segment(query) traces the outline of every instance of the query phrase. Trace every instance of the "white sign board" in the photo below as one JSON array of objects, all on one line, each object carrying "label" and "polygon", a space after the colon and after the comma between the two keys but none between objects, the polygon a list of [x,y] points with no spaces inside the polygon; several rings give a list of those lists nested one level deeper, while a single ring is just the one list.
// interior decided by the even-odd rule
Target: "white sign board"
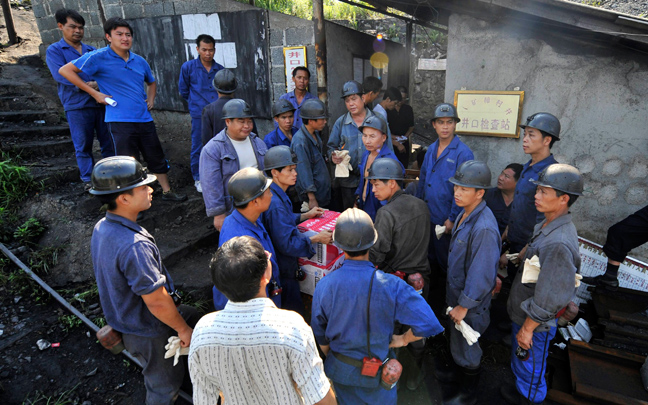
[{"label": "white sign board", "polygon": [[283,47],[284,55],[284,59],[285,73],[287,88],[286,92],[288,93],[294,90],[295,85],[292,79],[292,72],[296,67],[301,66],[306,67],[306,48],[303,46],[296,47]]},{"label": "white sign board", "polygon": [[446,59],[426,59],[422,58],[418,60],[418,65],[417,70],[435,70],[446,71]]},{"label": "white sign board", "polygon": [[[186,41],[194,41],[200,34],[207,34],[212,36],[217,41],[222,40],[220,21],[218,14],[196,14],[182,15],[183,39]],[[216,42],[215,49],[214,61],[227,68],[233,69],[237,67],[236,44],[233,42]],[[186,56],[187,60],[199,58],[195,43],[186,43]]]}]

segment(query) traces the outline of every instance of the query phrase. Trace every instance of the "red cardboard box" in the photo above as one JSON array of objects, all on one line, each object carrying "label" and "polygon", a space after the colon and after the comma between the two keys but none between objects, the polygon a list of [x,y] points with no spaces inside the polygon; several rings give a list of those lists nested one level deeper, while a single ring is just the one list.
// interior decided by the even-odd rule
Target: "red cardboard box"
[{"label": "red cardboard box", "polygon": [[[298,225],[299,231],[310,237],[322,231],[327,230],[334,231],[336,221],[340,213],[332,211],[325,211],[321,217],[307,220]],[[314,256],[309,258],[302,258],[311,262],[316,265],[322,266],[326,266],[334,261],[336,261],[343,252],[334,245],[324,245],[318,242],[315,246],[316,252]]]},{"label": "red cardboard box", "polygon": [[306,274],[306,280],[300,281],[300,291],[306,294],[313,295],[317,284],[322,278],[341,267],[344,262],[344,254],[342,254],[326,266],[319,266],[308,260],[301,258],[298,259],[299,265]]}]

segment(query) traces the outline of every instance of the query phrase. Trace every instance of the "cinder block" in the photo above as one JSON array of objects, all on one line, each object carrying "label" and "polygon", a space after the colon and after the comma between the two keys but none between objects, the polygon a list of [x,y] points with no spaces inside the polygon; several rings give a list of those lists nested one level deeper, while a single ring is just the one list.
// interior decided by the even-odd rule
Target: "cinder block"
[{"label": "cinder block", "polygon": [[60,0],[51,0],[48,2],[49,8],[50,10],[52,15],[59,9],[64,8],[63,2]]},{"label": "cinder block", "polygon": [[286,78],[285,80],[285,75],[283,67],[273,67],[271,71],[272,74],[271,77],[273,84],[277,84],[282,83],[280,84],[285,84]]},{"label": "cinder block", "polygon": [[285,42],[287,46],[294,46],[309,45],[314,43],[313,36],[313,29],[309,27],[302,27],[300,28],[288,28],[285,32]]},{"label": "cinder block", "polygon": [[272,29],[270,31],[270,46],[283,46],[284,44],[284,30]]},{"label": "cinder block", "polygon": [[37,18],[37,24],[40,30],[45,30],[58,29],[58,27],[54,16],[50,16],[46,16],[42,18]]},{"label": "cinder block", "polygon": [[151,4],[144,5],[143,8],[143,17],[153,17],[165,15],[164,12],[164,4],[162,3],[149,3]]},{"label": "cinder block", "polygon": [[98,13],[91,13],[90,16],[90,21],[92,25],[101,25],[101,21],[99,16]]},{"label": "cinder block", "polygon": [[59,30],[44,30],[46,31],[41,31],[41,38],[44,44],[47,46],[60,40],[62,36],[61,35]]},{"label": "cinder block", "polygon": [[270,48],[271,52],[271,61],[272,65],[284,65],[283,47],[272,47]]},{"label": "cinder block", "polygon": [[273,83],[273,88],[272,86],[273,92],[273,101],[277,101],[282,95],[286,93],[286,88],[285,84],[275,83]]},{"label": "cinder block", "polygon": [[143,6],[140,4],[124,4],[123,7],[124,18],[126,19],[130,19],[141,18],[145,16],[143,12]]},{"label": "cinder block", "polygon": [[175,15],[175,10],[174,3],[170,1],[165,1],[163,4],[164,11],[164,15]]},{"label": "cinder block", "polygon": [[35,18],[43,17],[47,16],[44,4],[43,5],[44,0],[40,0],[32,3],[32,7],[34,14]]},{"label": "cinder block", "polygon": [[195,3],[184,0],[179,1],[175,1],[174,4],[175,15],[194,14],[200,13],[208,11],[199,11]]},{"label": "cinder block", "polygon": [[119,5],[106,5],[104,9],[106,19],[108,19],[114,17],[119,17],[124,18],[123,8]]},{"label": "cinder block", "polygon": [[94,25],[90,27],[89,28],[86,35],[91,38],[98,40],[105,38],[105,34],[102,26],[98,25]]}]

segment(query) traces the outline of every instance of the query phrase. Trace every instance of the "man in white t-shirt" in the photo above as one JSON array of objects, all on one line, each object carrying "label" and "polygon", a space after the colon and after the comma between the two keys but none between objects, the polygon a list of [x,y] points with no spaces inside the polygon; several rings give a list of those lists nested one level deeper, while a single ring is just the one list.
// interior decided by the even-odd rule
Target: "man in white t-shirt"
[{"label": "man in white t-shirt", "polygon": [[231,176],[242,168],[253,167],[263,171],[263,161],[267,148],[264,142],[255,134],[251,132],[253,127],[253,115],[250,107],[243,99],[232,99],[223,106],[222,117],[225,121],[226,128],[216,135],[204,146],[200,156],[200,176],[207,217],[214,217],[214,227],[220,231],[225,217],[232,211],[232,205],[228,197],[227,184]]}]

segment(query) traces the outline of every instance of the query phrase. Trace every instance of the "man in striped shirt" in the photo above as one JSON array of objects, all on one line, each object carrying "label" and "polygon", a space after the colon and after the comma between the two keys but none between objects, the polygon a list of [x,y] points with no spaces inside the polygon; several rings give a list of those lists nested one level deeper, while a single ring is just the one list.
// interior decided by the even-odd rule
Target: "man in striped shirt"
[{"label": "man in striped shirt", "polygon": [[324,373],[312,331],[300,315],[295,312],[278,309],[266,295],[266,286],[272,277],[272,269],[269,254],[256,239],[249,236],[233,237],[221,246],[210,263],[211,278],[215,285],[229,300],[224,309],[204,316],[195,327],[189,355],[189,366],[193,387],[193,401],[195,405],[214,404],[220,394],[226,404],[336,404],[335,396]]}]

